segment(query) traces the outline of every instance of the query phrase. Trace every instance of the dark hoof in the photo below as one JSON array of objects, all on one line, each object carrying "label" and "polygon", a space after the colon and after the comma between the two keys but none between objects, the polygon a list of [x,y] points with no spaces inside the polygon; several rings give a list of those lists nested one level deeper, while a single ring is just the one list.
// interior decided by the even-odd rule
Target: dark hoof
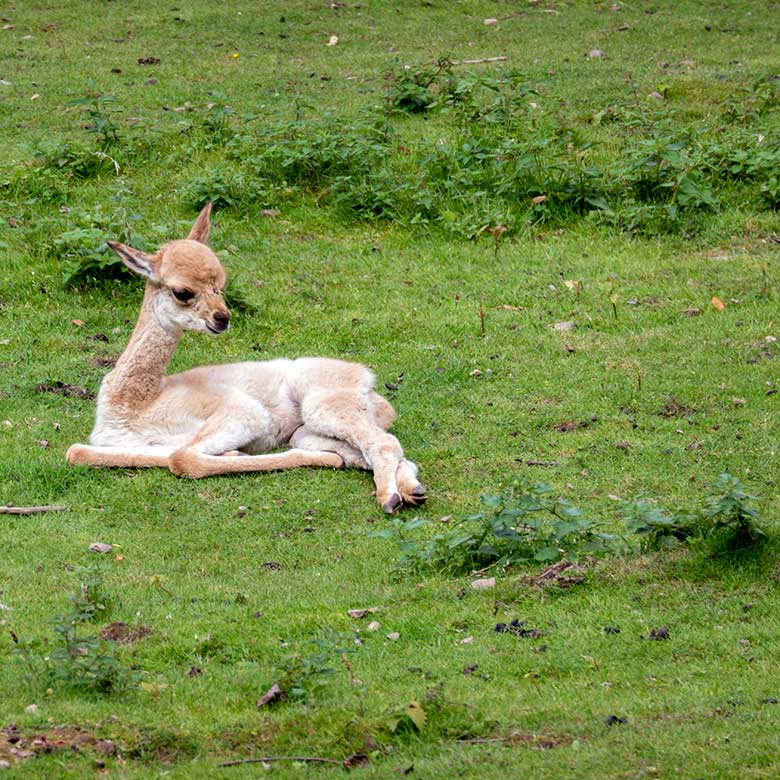
[{"label": "dark hoof", "polygon": [[401,508],[403,502],[400,496],[395,492],[382,506],[383,511],[388,514],[392,514]]},{"label": "dark hoof", "polygon": [[427,490],[425,486],[419,483],[406,498],[406,503],[412,506],[418,506],[424,504],[427,500]]}]

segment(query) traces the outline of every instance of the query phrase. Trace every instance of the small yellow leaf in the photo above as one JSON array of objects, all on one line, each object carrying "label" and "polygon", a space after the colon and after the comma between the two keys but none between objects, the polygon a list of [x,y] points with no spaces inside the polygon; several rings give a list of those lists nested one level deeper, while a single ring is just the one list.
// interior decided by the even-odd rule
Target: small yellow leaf
[{"label": "small yellow leaf", "polygon": [[427,719],[427,717],[421,705],[414,699],[406,708],[405,712],[412,722],[418,731],[421,731],[425,724]]},{"label": "small yellow leaf", "polygon": [[713,296],[711,300],[711,304],[716,310],[721,311],[725,310],[726,306],[717,296]]}]

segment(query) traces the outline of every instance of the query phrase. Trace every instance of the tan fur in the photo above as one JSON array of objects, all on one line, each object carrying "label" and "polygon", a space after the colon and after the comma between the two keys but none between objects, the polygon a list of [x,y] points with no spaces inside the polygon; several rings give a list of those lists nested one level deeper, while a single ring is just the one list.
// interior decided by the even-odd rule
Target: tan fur
[{"label": "tan fur", "polygon": [[[73,444],[66,455],[69,464],[126,467],[166,467],[179,476],[195,478],[232,473],[276,470],[306,466],[336,467],[351,466],[373,470],[377,500],[386,512],[395,512],[404,503],[418,506],[427,496],[416,476],[416,466],[404,458],[400,443],[387,431],[395,418],[393,407],[373,390],[374,376],[364,365],[325,358],[307,358],[206,366],[169,376],[165,373],[184,329],[218,334],[228,328],[230,316],[222,294],[227,277],[217,257],[205,244],[210,228],[211,203],[202,210],[187,239],[169,242],[153,255],[119,243],[108,242],[127,266],[147,279],[141,311],[129,343],[100,387],[95,425],[88,445]],[[280,447],[291,447],[282,453],[267,452]]]}]

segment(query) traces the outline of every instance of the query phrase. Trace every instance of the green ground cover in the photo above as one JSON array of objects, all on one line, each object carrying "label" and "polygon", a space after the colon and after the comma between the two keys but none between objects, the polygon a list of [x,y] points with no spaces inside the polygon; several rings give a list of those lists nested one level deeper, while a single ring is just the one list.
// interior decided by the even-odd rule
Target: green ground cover
[{"label": "green ground cover", "polygon": [[[359,776],[691,778],[778,776],[778,440],[778,254],[780,250],[780,12],[773,2],[596,3],[444,2],[100,3],[32,1],[0,7],[0,437],[0,503],[67,506],[67,512],[0,517],[0,757],[18,777],[249,777],[266,771],[259,763],[219,768],[216,764],[256,756],[367,757]],[[65,466],[66,446],[89,436],[99,380],[126,343],[140,305],[141,285],[118,269],[102,243],[110,237],[150,249],[185,232],[208,199],[216,203],[212,244],[229,271],[233,328],[219,341],[188,334],[174,357],[172,371],[210,362],[324,354],[368,363],[400,415],[394,429],[430,489],[428,505],[401,517],[432,522],[400,534],[416,549],[516,483],[544,482],[614,540],[610,550],[544,587],[532,580],[542,561],[472,575],[405,559],[371,496],[371,477],[355,471],[304,471],[185,482],[163,471],[92,471]],[[735,552],[704,539],[655,552],[625,531],[618,509],[638,497],[671,512],[703,509],[720,473],[732,473],[753,495],[766,541]],[[336,763],[273,762],[276,777],[342,772]],[[120,621],[136,631],[127,642],[100,639],[100,630]],[[286,688],[287,701],[255,706],[274,682]],[[495,575],[494,589],[473,590],[472,579]],[[108,556],[88,551],[96,540],[115,545]],[[379,607],[356,619],[348,609]]]}]

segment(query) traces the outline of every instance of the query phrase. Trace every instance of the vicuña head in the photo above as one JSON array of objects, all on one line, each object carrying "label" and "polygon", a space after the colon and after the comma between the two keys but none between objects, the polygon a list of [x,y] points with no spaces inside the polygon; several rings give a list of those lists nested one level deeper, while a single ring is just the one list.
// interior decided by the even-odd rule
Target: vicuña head
[{"label": "vicu\u00f1a head", "polygon": [[226,274],[218,258],[206,244],[210,227],[211,202],[201,211],[187,238],[168,242],[153,255],[118,242],[108,241],[109,246],[128,268],[149,280],[154,288],[153,313],[162,327],[170,331],[192,330],[217,334],[224,332],[229,327],[230,317],[222,292],[226,282]]}]

